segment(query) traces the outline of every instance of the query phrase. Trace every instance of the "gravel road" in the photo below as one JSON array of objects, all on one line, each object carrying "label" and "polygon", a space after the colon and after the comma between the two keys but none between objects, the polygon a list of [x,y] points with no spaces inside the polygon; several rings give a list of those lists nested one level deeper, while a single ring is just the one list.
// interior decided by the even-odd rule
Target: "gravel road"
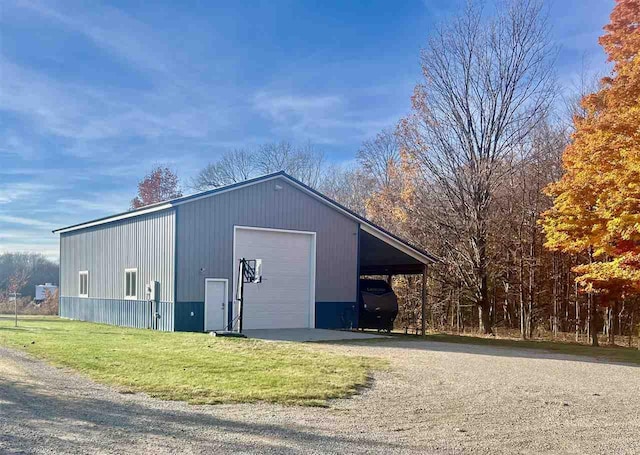
[{"label": "gravel road", "polygon": [[357,344],[314,345],[313,349],[387,358],[392,362],[389,371],[377,373],[371,387],[352,399],[332,401],[327,408],[287,407],[265,404],[197,406],[151,399],[141,394],[121,394],[117,390],[97,384],[71,372],[51,367],[22,353],[0,348],[0,453],[82,453],[93,454],[126,453],[315,453],[396,453],[473,454],[501,453],[640,454],[640,367],[599,363],[589,359],[540,353],[535,351],[428,342],[391,341]]}]

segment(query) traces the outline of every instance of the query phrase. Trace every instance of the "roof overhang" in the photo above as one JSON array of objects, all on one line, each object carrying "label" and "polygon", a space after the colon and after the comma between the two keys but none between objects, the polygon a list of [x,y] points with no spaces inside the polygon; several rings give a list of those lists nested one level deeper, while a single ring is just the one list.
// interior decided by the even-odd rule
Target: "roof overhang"
[{"label": "roof overhang", "polygon": [[54,233],[65,233],[78,230],[122,220],[139,216],[146,214],[165,210],[174,206],[168,202],[166,203],[156,204],[137,210],[122,213],[102,218],[79,224],[57,229],[52,231]]},{"label": "roof overhang", "polygon": [[361,224],[361,229],[379,239],[393,246],[406,254],[423,263],[424,264],[429,264],[437,261],[423,253],[417,250],[413,247],[405,242],[398,240],[394,237],[387,235],[371,226]]},{"label": "roof overhang", "polygon": [[361,229],[359,237],[359,253],[358,262],[360,275],[399,275],[422,274],[427,266],[421,259],[405,248],[401,244],[390,242],[378,235],[374,235],[370,230]]}]

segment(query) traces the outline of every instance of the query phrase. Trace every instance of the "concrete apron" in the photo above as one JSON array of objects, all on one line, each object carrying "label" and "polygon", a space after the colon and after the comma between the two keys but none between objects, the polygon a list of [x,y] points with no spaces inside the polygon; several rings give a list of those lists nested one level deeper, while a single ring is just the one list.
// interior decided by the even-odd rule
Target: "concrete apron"
[{"label": "concrete apron", "polygon": [[383,338],[389,338],[385,336],[377,334],[347,331],[321,329],[300,328],[296,329],[254,329],[244,330],[243,332],[247,337],[271,341],[315,342],[320,341],[330,341],[353,340]]}]

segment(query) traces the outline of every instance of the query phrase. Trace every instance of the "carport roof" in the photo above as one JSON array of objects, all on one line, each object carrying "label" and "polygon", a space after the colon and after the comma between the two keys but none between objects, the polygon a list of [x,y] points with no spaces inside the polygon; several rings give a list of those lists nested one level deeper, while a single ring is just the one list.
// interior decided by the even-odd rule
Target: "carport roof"
[{"label": "carport roof", "polygon": [[411,274],[422,274],[424,269],[424,263],[387,243],[373,236],[365,231],[361,231],[359,242],[359,269],[360,275],[388,275]]},{"label": "carport roof", "polygon": [[210,190],[193,194],[146,206],[139,209],[129,211],[57,229],[52,233],[65,233],[105,224],[146,214],[164,210],[200,199],[213,196],[237,189],[277,178],[283,178],[296,187],[358,222],[362,231],[399,250],[415,260],[417,264],[427,264],[439,261],[437,257],[412,245],[406,241],[370,221],[314,189],[294,178],[283,171],[281,171]]}]

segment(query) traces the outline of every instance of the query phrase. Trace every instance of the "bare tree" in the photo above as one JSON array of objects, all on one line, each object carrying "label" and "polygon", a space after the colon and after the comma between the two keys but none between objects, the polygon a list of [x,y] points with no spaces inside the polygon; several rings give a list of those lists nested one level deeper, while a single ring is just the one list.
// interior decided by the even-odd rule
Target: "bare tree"
[{"label": "bare tree", "polygon": [[270,143],[262,145],[255,153],[257,170],[262,174],[266,174],[282,170],[306,184],[313,187],[318,187],[322,179],[324,166],[324,158],[323,154],[315,150],[311,144],[307,144],[298,148],[285,140],[278,143]]},{"label": "bare tree", "polygon": [[563,96],[563,99],[565,111],[562,117],[563,124],[570,132],[575,128],[574,120],[575,116],[583,117],[587,114],[581,103],[582,99],[591,93],[597,92],[601,85],[601,80],[603,75],[590,69],[589,63],[584,55],[581,62],[581,69],[577,80],[574,80],[570,86],[569,92]]},{"label": "bare tree", "polygon": [[8,284],[6,290],[8,297],[14,301],[15,319],[15,326],[18,327],[18,298],[21,294],[18,292],[28,283],[30,275],[30,270],[26,268],[21,268],[14,271],[8,278]]},{"label": "bare tree", "polygon": [[280,171],[284,171],[306,184],[313,187],[318,187],[324,175],[325,163],[323,154],[315,150],[311,144],[300,146],[295,146],[288,142],[282,140],[281,142],[264,144],[255,150],[234,150],[223,155],[218,161],[209,164],[197,174],[190,184],[192,188],[199,191],[205,190],[243,181],[257,176]]},{"label": "bare tree", "polygon": [[372,179],[368,177],[363,170],[356,168],[357,169],[343,168],[335,165],[328,168],[322,183],[319,188],[321,192],[341,204],[353,211],[363,216],[366,214],[366,204],[367,198],[372,194]]},{"label": "bare tree", "polygon": [[53,283],[57,283],[59,276],[59,265],[39,253],[17,252],[0,253],[0,290],[8,287],[10,277],[22,270],[29,270],[29,280],[22,288],[15,291],[21,293],[24,297],[35,298],[35,285],[49,282]]},{"label": "bare tree", "polygon": [[488,273],[489,267],[488,242],[490,234],[490,213],[493,195],[511,169],[515,149],[528,140],[531,133],[547,114],[553,95],[552,49],[548,35],[547,21],[540,2],[531,0],[514,0],[504,6],[496,4],[496,16],[487,20],[477,2],[470,2],[462,15],[435,31],[421,57],[424,82],[415,89],[411,115],[402,121],[398,129],[401,146],[420,168],[424,187],[437,187],[432,200],[439,230],[448,231],[454,260],[460,277],[473,292],[480,315],[480,328],[486,333],[491,333]]},{"label": "bare tree", "polygon": [[375,182],[379,188],[387,188],[391,185],[392,174],[391,170],[395,168],[399,165],[400,157],[399,145],[395,135],[392,131],[384,130],[378,134],[374,140],[368,140],[364,142],[357,154],[358,161],[363,169]]},{"label": "bare tree", "polygon": [[257,167],[254,156],[251,152],[241,149],[237,149],[223,155],[219,161],[209,164],[198,173],[196,177],[192,179],[191,186],[195,189],[201,191],[235,183],[249,179],[255,174]]}]

